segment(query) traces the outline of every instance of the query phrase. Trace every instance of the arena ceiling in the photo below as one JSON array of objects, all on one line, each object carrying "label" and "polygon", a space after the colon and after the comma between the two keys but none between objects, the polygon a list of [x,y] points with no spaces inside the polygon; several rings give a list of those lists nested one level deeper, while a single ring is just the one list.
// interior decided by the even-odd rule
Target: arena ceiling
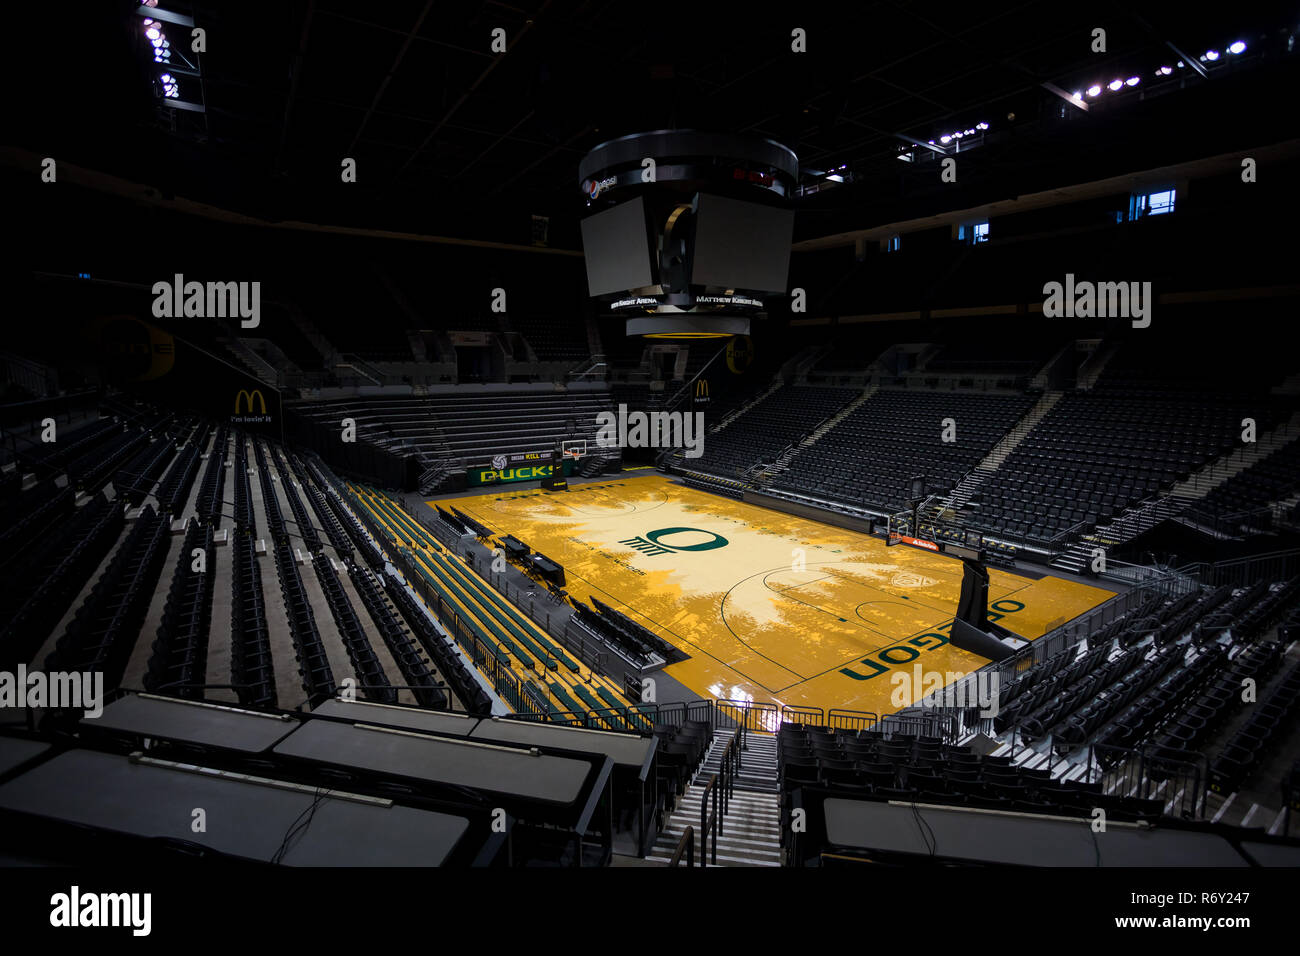
[{"label": "arena ceiling", "polygon": [[[553,244],[574,246],[582,202],[575,183],[578,161],[595,144],[630,132],[669,127],[739,130],[783,142],[800,156],[805,184],[823,189],[803,205],[824,214],[800,220],[802,238],[956,198],[941,188],[933,158],[957,153],[959,143],[937,148],[942,136],[987,124],[968,146],[959,188],[993,197],[1080,180],[1095,163],[1098,176],[1140,161],[1169,162],[1196,157],[1203,134],[1188,128],[1189,110],[1218,109],[1239,123],[1270,95],[1266,83],[1294,82],[1294,60],[1277,52],[1298,20],[1290,4],[1152,5],[1148,13],[1123,4],[851,2],[814,16],[801,7],[613,0],[428,1],[369,4],[316,0],[251,4],[177,3],[169,4],[208,31],[201,59],[203,114],[158,107],[142,57],[136,3],[112,2],[63,26],[65,52],[78,75],[77,96],[65,106],[29,100],[15,128],[14,143],[183,195],[268,218],[291,218],[525,242],[531,213],[551,216]],[[1155,67],[1238,39],[1249,41],[1248,55],[1181,69],[1157,96]],[[1149,83],[1087,101],[1088,111],[1066,100],[1075,87],[1133,73]],[[341,158],[356,159],[357,183],[340,183]],[[1093,30],[1106,30],[1106,53],[1093,52]],[[795,29],[805,31],[806,52],[791,51]],[[496,29],[504,30],[506,53],[491,51]],[[1263,134],[1257,125],[1239,132],[1246,142]]]}]

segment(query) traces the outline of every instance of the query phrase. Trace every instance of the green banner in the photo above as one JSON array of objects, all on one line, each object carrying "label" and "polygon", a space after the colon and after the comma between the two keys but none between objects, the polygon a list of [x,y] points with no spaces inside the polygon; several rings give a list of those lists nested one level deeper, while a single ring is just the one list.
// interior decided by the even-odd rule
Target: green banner
[{"label": "green banner", "polygon": [[[552,467],[550,463],[509,465],[500,469],[489,467],[472,467],[467,470],[467,484],[472,487],[501,483],[528,481],[539,481],[551,475]],[[575,459],[565,458],[562,464],[562,474],[569,477],[572,473]]]}]

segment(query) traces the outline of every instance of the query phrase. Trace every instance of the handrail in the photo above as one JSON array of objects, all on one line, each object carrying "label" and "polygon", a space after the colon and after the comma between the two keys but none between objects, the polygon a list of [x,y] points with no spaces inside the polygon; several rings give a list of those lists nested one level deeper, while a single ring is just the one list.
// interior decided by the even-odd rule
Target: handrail
[{"label": "handrail", "polygon": [[[701,830],[702,834],[701,855],[701,866],[705,866],[709,862],[716,866],[717,862],[717,840],[718,832],[721,828],[721,816],[719,812],[719,800],[718,775],[714,774],[701,795]],[[709,839],[712,834],[712,857],[709,861]],[[713,802],[713,812],[709,813],[709,803],[711,797]]]},{"label": "handrail", "polygon": [[695,831],[693,827],[687,826],[667,864],[670,868],[679,866],[684,852],[687,859],[687,868],[695,867]]},{"label": "handrail", "polygon": [[[701,796],[700,812],[701,816],[701,866],[711,863],[717,866],[717,838],[723,831],[723,821],[735,789],[736,778],[741,766],[741,728],[737,728],[723,749],[719,771],[712,775]],[[710,812],[710,799],[712,799],[712,812]]]}]

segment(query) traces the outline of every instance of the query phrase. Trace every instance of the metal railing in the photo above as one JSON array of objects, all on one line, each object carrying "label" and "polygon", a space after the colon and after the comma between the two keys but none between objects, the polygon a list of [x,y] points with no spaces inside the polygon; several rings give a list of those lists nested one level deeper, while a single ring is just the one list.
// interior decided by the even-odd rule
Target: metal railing
[{"label": "metal railing", "polygon": [[670,867],[676,867],[680,865],[683,854],[687,857],[687,868],[693,868],[695,864],[695,831],[693,827],[687,826],[667,864]]},{"label": "metal railing", "polygon": [[701,795],[700,815],[701,851],[701,866],[705,865],[707,856],[713,865],[717,866],[717,841],[723,830],[725,817],[735,790],[735,783],[741,767],[742,729],[736,729],[724,748],[719,771],[712,776]]},{"label": "metal railing", "polygon": [[742,744],[746,734],[751,731],[774,733],[778,730],[781,722],[779,705],[763,702],[726,699],[715,699],[714,704],[717,721],[715,725],[719,730],[736,729],[741,735]]},{"label": "metal railing", "polygon": [[1093,743],[1088,749],[1084,781],[1091,783],[1101,783],[1102,793],[1113,796],[1162,801],[1164,815],[1187,820],[1201,820],[1205,818],[1208,793],[1208,757],[1202,753],[1187,751],[1174,751],[1150,745],[1140,748],[1123,748]]},{"label": "metal railing", "polygon": [[870,712],[861,712],[832,707],[827,713],[825,725],[838,730],[864,731],[874,729],[880,722],[878,714]]},{"label": "metal railing", "polygon": [[1254,584],[1259,581],[1278,581],[1288,579],[1300,574],[1300,549],[1290,549],[1214,563],[1203,562],[1186,565],[1178,569],[1179,574],[1198,581],[1203,585],[1215,588],[1224,585],[1240,586]]}]

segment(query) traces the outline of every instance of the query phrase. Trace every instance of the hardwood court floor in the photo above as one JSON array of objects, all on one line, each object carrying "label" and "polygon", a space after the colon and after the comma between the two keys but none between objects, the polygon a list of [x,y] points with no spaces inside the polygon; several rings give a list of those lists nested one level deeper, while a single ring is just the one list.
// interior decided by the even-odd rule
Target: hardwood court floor
[{"label": "hardwood court floor", "polygon": [[[668,674],[702,696],[892,713],[921,695],[896,693],[890,671],[969,673],[988,661],[949,645],[945,635],[955,613],[963,571],[960,561],[906,546],[888,547],[877,538],[690,489],[657,474],[575,486],[566,492],[547,493],[536,489],[504,490],[438,502],[462,510],[500,535],[509,533],[564,566],[569,594],[584,602],[594,595],[682,649],[691,659],[667,667]],[[1113,592],[1053,577],[1037,579],[990,568],[990,616],[1028,640],[1104,602]]]}]

